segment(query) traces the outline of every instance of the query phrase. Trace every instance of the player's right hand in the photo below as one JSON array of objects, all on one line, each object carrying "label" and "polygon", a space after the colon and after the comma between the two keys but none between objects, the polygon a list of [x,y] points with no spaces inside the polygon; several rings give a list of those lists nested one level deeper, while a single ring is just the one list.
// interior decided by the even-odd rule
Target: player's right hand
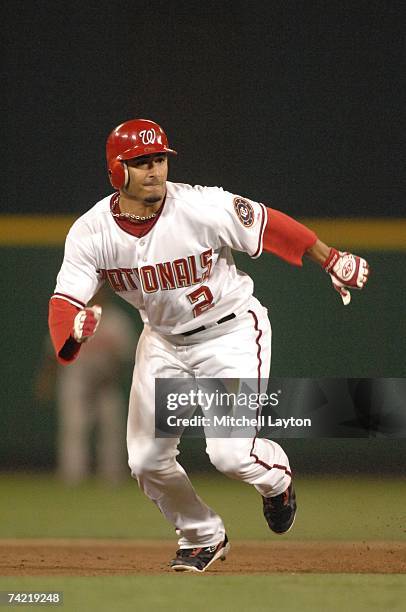
[{"label": "player's right hand", "polygon": [[82,343],[90,339],[95,334],[101,318],[102,310],[102,306],[96,305],[91,307],[85,308],[79,311],[74,319],[73,332],[74,339],[78,342]]},{"label": "player's right hand", "polygon": [[330,275],[334,289],[340,294],[344,305],[348,305],[351,300],[351,295],[349,289],[363,289],[368,279],[369,270],[369,266],[366,260],[360,257],[347,252],[342,252],[332,248],[328,257],[323,266],[326,271]]}]

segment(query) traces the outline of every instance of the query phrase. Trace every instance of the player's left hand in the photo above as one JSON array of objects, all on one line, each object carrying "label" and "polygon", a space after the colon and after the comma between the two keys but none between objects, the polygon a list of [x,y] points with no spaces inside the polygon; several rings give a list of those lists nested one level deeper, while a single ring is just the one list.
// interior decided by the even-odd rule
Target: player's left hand
[{"label": "player's left hand", "polygon": [[349,289],[363,289],[368,279],[369,271],[369,266],[366,260],[360,257],[347,252],[341,252],[332,247],[330,253],[323,265],[323,267],[330,276],[335,290],[340,294],[344,305],[348,305],[351,300],[351,295]]}]

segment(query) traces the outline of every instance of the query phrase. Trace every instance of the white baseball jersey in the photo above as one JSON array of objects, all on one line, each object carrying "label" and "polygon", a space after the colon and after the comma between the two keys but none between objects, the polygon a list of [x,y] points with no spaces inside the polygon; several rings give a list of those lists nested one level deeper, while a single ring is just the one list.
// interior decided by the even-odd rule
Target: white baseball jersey
[{"label": "white baseball jersey", "polygon": [[237,314],[246,308],[253,291],[253,282],[250,277],[236,268],[231,249],[244,252],[255,258],[261,254],[263,237],[267,217],[266,208],[261,204],[227,192],[221,188],[194,186],[178,183],[167,182],[167,194],[158,218],[153,226],[141,237],[132,236],[118,225],[111,213],[111,208],[117,194],[110,195],[99,202],[73,224],[66,239],[64,262],[58,276],[55,292],[82,308],[93,296],[104,281],[108,280],[117,293],[140,311],[143,320],[161,334],[180,334],[200,326],[212,324],[231,313]]}]

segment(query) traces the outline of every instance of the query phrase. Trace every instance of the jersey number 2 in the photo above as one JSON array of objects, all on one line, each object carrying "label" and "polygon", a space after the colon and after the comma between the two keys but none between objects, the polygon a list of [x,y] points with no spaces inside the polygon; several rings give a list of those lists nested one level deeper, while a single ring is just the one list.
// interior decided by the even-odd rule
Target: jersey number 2
[{"label": "jersey number 2", "polygon": [[193,309],[193,313],[195,318],[204,312],[208,310],[214,306],[213,301],[213,294],[207,286],[201,286],[189,294],[187,296],[191,304],[195,304]]}]

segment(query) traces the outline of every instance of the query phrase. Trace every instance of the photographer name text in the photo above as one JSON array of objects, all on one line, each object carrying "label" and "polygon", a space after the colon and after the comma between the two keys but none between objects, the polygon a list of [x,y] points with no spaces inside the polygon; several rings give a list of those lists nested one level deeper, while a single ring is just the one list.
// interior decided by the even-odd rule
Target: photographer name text
[{"label": "photographer name text", "polygon": [[167,418],[167,425],[170,427],[233,427],[237,428],[246,427],[253,427],[260,428],[265,426],[286,429],[290,427],[312,427],[312,422],[310,418],[297,418],[293,417],[285,418],[278,418],[274,419],[271,415],[252,418],[244,416],[237,417],[230,415],[216,416],[211,417],[196,415],[189,418],[185,417],[183,418],[172,415]]}]

